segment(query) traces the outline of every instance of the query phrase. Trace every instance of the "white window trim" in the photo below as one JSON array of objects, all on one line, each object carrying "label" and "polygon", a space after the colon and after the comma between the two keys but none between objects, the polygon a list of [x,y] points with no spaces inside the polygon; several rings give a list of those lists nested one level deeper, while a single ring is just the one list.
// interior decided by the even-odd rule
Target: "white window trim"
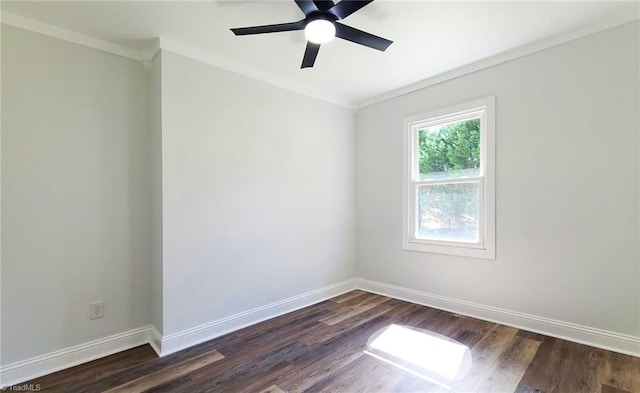
[{"label": "white window trim", "polygon": [[[406,250],[463,256],[488,259],[495,259],[495,95],[485,98],[405,118],[403,122],[403,228],[402,247]],[[477,117],[477,112],[484,112],[480,140],[480,149],[481,159],[480,176],[466,179],[446,180],[447,183],[461,181],[480,181],[480,203],[482,207],[480,213],[480,243],[469,243],[415,239],[413,229],[416,206],[415,196],[413,191],[414,181],[414,144],[417,137],[416,128],[431,124],[437,124],[445,120],[463,120],[470,117]]]}]

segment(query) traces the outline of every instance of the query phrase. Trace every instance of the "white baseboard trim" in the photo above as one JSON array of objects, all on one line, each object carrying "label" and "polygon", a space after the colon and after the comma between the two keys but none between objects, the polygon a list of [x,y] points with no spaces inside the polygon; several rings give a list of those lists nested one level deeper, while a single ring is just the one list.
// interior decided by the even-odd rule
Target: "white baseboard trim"
[{"label": "white baseboard trim", "polygon": [[356,283],[358,289],[402,300],[484,320],[518,328],[562,339],[633,356],[640,357],[640,337],[617,333],[593,328],[571,323],[484,305],[396,286],[359,278]]},{"label": "white baseboard trim", "polygon": [[151,325],[149,328],[150,332],[149,337],[149,344],[159,357],[160,355],[161,357],[161,350],[162,336],[156,328],[155,326]]},{"label": "white baseboard trim", "polygon": [[97,359],[148,343],[159,356],[164,356],[231,332],[314,304],[356,289],[356,278],[315,290],[231,316],[163,337],[155,327],[151,325],[132,330],[17,362],[0,367],[0,389],[9,386],[19,384],[32,379]]},{"label": "white baseboard trim", "polygon": [[356,279],[352,279],[286,299],[201,325],[176,333],[161,337],[160,348],[155,350],[161,357],[237,330],[320,302],[347,292],[356,289]]},{"label": "white baseboard trim", "polygon": [[142,327],[89,342],[10,364],[0,367],[0,386],[4,387],[14,385],[45,375],[68,368],[148,343],[150,332],[149,327]]},{"label": "white baseboard trim", "polygon": [[159,356],[164,356],[240,329],[317,303],[353,290],[357,289],[481,319],[579,343],[634,356],[640,357],[640,337],[622,334],[479,304],[364,279],[356,278],[276,302],[163,337],[154,326],[143,327],[10,364],[0,367],[0,388],[17,384],[45,375],[148,343]]}]

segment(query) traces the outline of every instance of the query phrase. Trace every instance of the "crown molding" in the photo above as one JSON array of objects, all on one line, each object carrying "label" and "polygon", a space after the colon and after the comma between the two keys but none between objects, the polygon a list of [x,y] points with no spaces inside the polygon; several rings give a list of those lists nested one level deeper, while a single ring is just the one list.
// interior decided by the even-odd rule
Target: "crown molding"
[{"label": "crown molding", "polygon": [[272,76],[257,69],[226,57],[206,52],[190,47],[179,42],[156,37],[149,46],[142,50],[138,50],[65,29],[32,19],[3,11],[0,15],[1,23],[66,41],[96,49],[142,62],[145,68],[149,70],[156,53],[160,50],[167,50],[180,55],[248,77],[268,84],[350,109],[354,108],[354,103],[335,95],[325,94],[320,93],[308,87],[294,83],[284,78]]},{"label": "crown molding", "polygon": [[472,73],[513,60],[566,43],[640,19],[640,7],[638,13],[618,16],[607,20],[597,24],[590,25],[578,30],[576,30],[531,44],[527,45],[493,56],[484,59],[434,76],[412,84],[360,101],[356,104],[356,108],[362,108],[394,98]]},{"label": "crown molding", "polygon": [[155,55],[159,52],[160,48],[160,42],[159,38],[153,38],[151,45],[141,51],[141,60],[145,69],[148,71],[151,70],[151,66],[152,66]]},{"label": "crown molding", "polygon": [[287,90],[324,101],[351,109],[356,104],[336,95],[324,94],[318,92],[308,87],[292,82],[285,78],[273,76],[261,71],[256,68],[237,61],[227,57],[207,52],[188,46],[176,41],[170,40],[160,37],[159,40],[159,49],[168,51],[229,71]]},{"label": "crown molding", "polygon": [[620,15],[602,22],[502,53],[455,69],[391,91],[356,102],[351,102],[339,96],[320,93],[308,87],[294,83],[284,78],[272,76],[253,67],[226,57],[202,51],[172,40],[157,38],[145,49],[138,50],[65,29],[32,19],[4,11],[0,13],[0,23],[27,30],[142,62],[146,69],[150,69],[153,59],[159,50],[165,50],[263,82],[277,87],[351,109],[355,115],[359,109],[391,99],[475,72],[516,59],[602,31],[640,19],[640,8],[637,14]]},{"label": "crown molding", "polygon": [[141,51],[126,47],[90,36],[75,32],[25,17],[3,11],[0,15],[0,23],[23,29],[66,41],[100,50],[106,52],[139,61],[143,60]]}]

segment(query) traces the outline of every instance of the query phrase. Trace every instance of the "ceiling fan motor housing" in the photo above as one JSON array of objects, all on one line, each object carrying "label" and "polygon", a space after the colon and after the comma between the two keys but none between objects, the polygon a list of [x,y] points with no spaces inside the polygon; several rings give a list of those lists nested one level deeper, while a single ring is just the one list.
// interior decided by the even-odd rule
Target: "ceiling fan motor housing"
[{"label": "ceiling fan motor housing", "polygon": [[317,44],[323,44],[329,42],[335,37],[336,29],[334,22],[337,18],[332,18],[325,14],[317,13],[319,14],[308,16],[305,20],[305,36],[308,41]]},{"label": "ceiling fan motor housing", "polygon": [[373,1],[369,0],[358,1],[354,0],[342,0],[337,3],[327,0],[294,0],[296,4],[305,15],[305,18],[296,22],[238,28],[232,28],[231,31],[236,35],[247,35],[299,30],[304,30],[308,41],[301,68],[308,68],[313,67],[321,44],[325,43],[336,37],[383,52],[393,42],[384,38],[362,31],[337,21],[344,19]]}]

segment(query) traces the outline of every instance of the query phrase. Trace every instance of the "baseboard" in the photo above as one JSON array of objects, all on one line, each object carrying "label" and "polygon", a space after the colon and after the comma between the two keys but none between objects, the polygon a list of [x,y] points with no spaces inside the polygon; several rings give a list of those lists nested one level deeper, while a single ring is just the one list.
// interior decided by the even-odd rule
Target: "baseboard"
[{"label": "baseboard", "polygon": [[84,363],[144,344],[149,344],[159,356],[163,356],[245,327],[297,310],[352,290],[356,288],[355,279],[347,281],[309,292],[202,325],[177,333],[163,337],[154,326],[149,326],[114,335],[0,367],[0,387],[15,385],[35,378]]},{"label": "baseboard", "polygon": [[35,378],[148,343],[159,356],[164,356],[234,331],[320,302],[355,289],[361,290],[444,310],[575,342],[634,356],[640,357],[640,337],[616,333],[551,319],[479,304],[359,278],[346,281],[286,299],[163,337],[153,325],[132,330],[0,367],[0,387],[15,385]]},{"label": "baseboard", "polygon": [[96,340],[14,363],[0,367],[0,388],[22,383],[41,376],[65,369],[141,345],[149,344],[159,356],[164,356],[231,332],[308,306],[356,289],[356,280],[353,279],[312,291],[205,324],[177,333],[163,337],[154,326],[147,326]]},{"label": "baseboard", "polygon": [[13,385],[97,359],[128,349],[149,343],[150,330],[148,326],[132,330],[71,347],[10,364],[0,367],[0,386],[4,387]]},{"label": "baseboard", "polygon": [[161,357],[161,350],[162,336],[156,328],[155,326],[151,325],[149,328],[150,332],[149,337],[149,344],[159,357],[160,355]]},{"label": "baseboard", "polygon": [[640,357],[640,337],[633,336],[602,330],[566,322],[488,306],[387,284],[358,278],[355,283],[358,289],[410,302],[477,318],[484,320],[518,328],[566,340],[633,356]]},{"label": "baseboard", "polygon": [[237,330],[314,304],[356,289],[356,279],[352,279],[286,299],[201,325],[176,333],[162,337],[158,349],[154,348],[161,357]]}]

